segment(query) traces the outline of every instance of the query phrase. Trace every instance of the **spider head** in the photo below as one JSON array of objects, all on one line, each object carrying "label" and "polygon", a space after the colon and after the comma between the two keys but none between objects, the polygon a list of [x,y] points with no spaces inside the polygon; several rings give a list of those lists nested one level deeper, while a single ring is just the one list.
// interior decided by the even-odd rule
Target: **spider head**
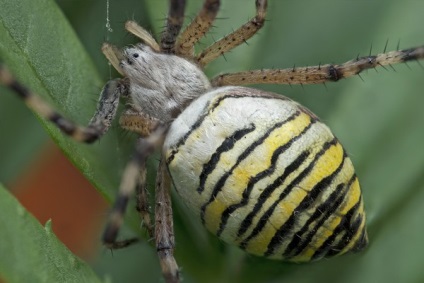
[{"label": "spider head", "polygon": [[132,105],[141,111],[152,115],[163,120],[167,120],[175,117],[176,113],[180,113],[189,102],[201,95],[211,88],[209,80],[200,68],[186,59],[173,55],[161,53],[144,44],[139,44],[124,49],[121,54],[119,66],[124,74],[130,80],[130,96],[132,100]]}]

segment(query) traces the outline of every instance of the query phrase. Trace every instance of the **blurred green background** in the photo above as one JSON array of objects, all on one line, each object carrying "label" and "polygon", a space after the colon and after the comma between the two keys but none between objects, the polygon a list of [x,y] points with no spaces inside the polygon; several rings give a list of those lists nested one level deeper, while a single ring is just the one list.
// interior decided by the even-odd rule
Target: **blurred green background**
[{"label": "blurred green background", "polygon": [[[368,217],[370,245],[366,252],[308,264],[292,264],[270,261],[250,256],[224,244],[204,231],[197,222],[191,219],[184,206],[174,197],[177,248],[176,257],[182,269],[184,282],[424,282],[422,267],[424,260],[424,246],[422,242],[424,209],[424,110],[424,71],[417,63],[411,62],[390,68],[367,71],[360,76],[325,85],[307,86],[257,86],[291,97],[309,108],[328,124],[351,156],[361,183]],[[0,41],[0,56],[18,77],[68,116],[81,123],[86,123],[94,110],[97,96],[104,82],[116,76],[99,50],[105,39],[120,46],[136,41],[122,29],[126,19],[135,19],[155,35],[159,35],[167,10],[167,0],[110,1],[109,14],[112,33],[106,30],[106,1],[94,0],[64,0],[56,1],[64,15],[51,17],[49,10],[39,11],[22,0],[0,0],[1,19],[0,36],[13,34],[20,51],[12,50],[4,40]],[[206,73],[211,76],[219,73],[259,68],[285,68],[323,63],[340,63],[368,53],[372,45],[372,53],[381,52],[389,39],[388,50],[395,50],[399,41],[401,49],[424,44],[424,1],[371,0],[367,1],[339,0],[314,0],[284,1],[270,0],[266,25],[255,38],[217,60],[207,68]],[[20,178],[48,138],[38,121],[19,100],[2,88],[0,98],[0,181],[7,184]],[[131,151],[132,138],[116,126],[103,140],[92,147],[73,143],[50,128],[54,139],[71,159],[108,200],[112,199],[124,165]],[[101,279],[107,277],[114,282],[163,282],[153,248],[146,242],[125,250],[113,252],[113,256],[103,248],[99,248],[97,257],[89,262]],[[201,48],[237,28],[255,13],[253,0],[222,0],[222,8],[212,32],[199,44]],[[139,225],[136,212],[130,209],[127,234],[136,233]],[[187,21],[194,16],[203,1],[188,1]],[[69,22],[76,34],[59,32],[65,24],[64,16]],[[11,9],[19,9],[21,19],[10,20]],[[36,0],[31,5],[55,5],[50,1]],[[71,38],[74,45],[65,45],[59,38]],[[42,29],[44,23],[53,30]],[[16,27],[15,35],[10,26]],[[79,46],[78,38],[84,47]]]}]

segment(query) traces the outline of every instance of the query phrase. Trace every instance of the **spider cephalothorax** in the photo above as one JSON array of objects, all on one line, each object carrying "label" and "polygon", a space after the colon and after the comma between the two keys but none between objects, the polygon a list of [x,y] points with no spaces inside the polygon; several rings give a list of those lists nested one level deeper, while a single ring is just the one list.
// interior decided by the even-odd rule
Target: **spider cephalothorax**
[{"label": "spider cephalothorax", "polygon": [[[171,0],[167,23],[159,43],[145,30],[132,21],[126,23],[125,28],[144,42],[121,50],[106,42],[101,50],[123,78],[110,80],[102,90],[96,112],[87,127],[78,126],[61,116],[18,82],[4,67],[0,66],[0,82],[17,92],[32,109],[55,124],[66,134],[78,141],[93,142],[102,136],[109,128],[115,116],[120,98],[126,99],[126,108],[120,118],[120,126],[139,134],[133,157],[125,168],[116,201],[103,237],[106,246],[112,248],[128,247],[135,239],[116,241],[129,197],[136,190],[137,208],[150,236],[155,239],[155,245],[165,279],[169,282],[179,282],[179,269],[173,255],[175,243],[169,190],[172,182],[177,192],[207,229],[225,241],[256,255],[291,261],[308,261],[363,249],[368,242],[365,225],[365,215],[359,183],[351,162],[344,149],[325,124],[307,109],[283,96],[240,86],[253,83],[309,84],[335,81],[357,74],[366,69],[424,58],[424,47],[389,52],[355,59],[339,65],[331,64],[289,69],[266,69],[219,75],[209,81],[202,71],[203,67],[216,58],[252,37],[264,24],[267,0],[256,0],[256,16],[241,27],[198,54],[194,54],[194,46],[210,28],[218,12],[220,0],[205,0],[202,10],[180,35],[186,1]],[[146,160],[156,148],[162,153],[156,177],[154,223],[150,220],[146,183]]]},{"label": "spider cephalothorax", "polygon": [[129,103],[138,111],[149,115],[160,120],[164,123],[170,122],[187,104],[200,95],[208,91],[211,87],[209,80],[201,70],[194,64],[180,57],[174,55],[157,52],[148,46],[142,44],[138,44],[131,48],[126,48],[122,53],[123,58],[119,64],[124,74],[129,79],[129,92],[131,100]]}]

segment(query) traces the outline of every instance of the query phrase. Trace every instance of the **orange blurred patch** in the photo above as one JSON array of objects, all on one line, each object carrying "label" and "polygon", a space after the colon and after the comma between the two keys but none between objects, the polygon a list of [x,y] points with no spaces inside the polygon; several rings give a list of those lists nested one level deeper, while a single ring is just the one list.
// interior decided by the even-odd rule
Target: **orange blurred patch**
[{"label": "orange blurred patch", "polygon": [[82,258],[89,259],[94,256],[100,244],[100,236],[107,209],[107,203],[87,180],[83,176],[67,159],[53,143],[49,142],[39,155],[40,157],[29,166],[27,171],[11,187],[15,195],[25,208],[29,211],[44,225],[48,219],[52,219],[52,229],[58,237],[73,253]]}]

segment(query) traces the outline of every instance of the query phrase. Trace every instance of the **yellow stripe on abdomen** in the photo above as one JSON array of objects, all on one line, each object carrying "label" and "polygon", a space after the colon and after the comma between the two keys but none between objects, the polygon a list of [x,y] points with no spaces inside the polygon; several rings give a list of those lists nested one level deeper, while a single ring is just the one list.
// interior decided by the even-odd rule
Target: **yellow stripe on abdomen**
[{"label": "yellow stripe on abdomen", "polygon": [[[297,118],[289,122],[274,130],[250,155],[233,170],[231,175],[227,180],[222,190],[217,196],[212,203],[208,204],[205,214],[205,224],[208,230],[216,234],[220,224],[223,211],[231,205],[240,202],[242,197],[243,192],[246,188],[250,178],[271,166],[271,157],[277,148],[289,142],[292,138],[300,134],[311,122],[310,116],[301,113]],[[228,152],[227,155],[233,154],[232,152]],[[209,190],[214,189],[210,185]],[[226,156],[222,156],[224,161]],[[210,194],[210,192],[205,192],[205,194]]]},{"label": "yellow stripe on abdomen", "polygon": [[[338,168],[344,157],[343,149],[339,143],[332,146],[319,158],[306,178],[293,188],[293,189],[283,200],[279,201],[264,227],[257,236],[249,240],[246,247],[246,250],[251,253],[259,255],[264,255],[268,248],[268,246],[279,228],[283,226],[286,221],[294,214],[296,209],[311,189],[323,179],[333,173]],[[279,189],[268,201],[272,203],[278,201],[278,197],[286,188],[281,186]],[[302,216],[298,216],[298,222],[304,222],[303,218],[309,217],[306,214]],[[291,238],[287,235],[280,240],[285,242]],[[258,225],[258,222],[254,222],[254,226]],[[262,215],[267,211],[262,211]],[[298,174],[301,172],[295,172]]]}]

